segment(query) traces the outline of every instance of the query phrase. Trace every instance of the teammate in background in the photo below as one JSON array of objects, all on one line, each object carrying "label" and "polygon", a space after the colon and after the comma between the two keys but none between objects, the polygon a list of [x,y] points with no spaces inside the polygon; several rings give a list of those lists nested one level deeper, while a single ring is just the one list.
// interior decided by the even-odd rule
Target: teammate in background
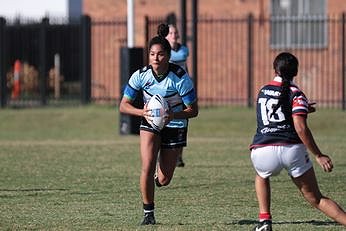
[{"label": "teammate in background", "polygon": [[186,71],[187,71],[187,66],[186,62],[189,55],[189,50],[186,46],[179,43],[178,41],[180,37],[176,25],[170,24],[169,27],[169,32],[166,38],[169,42],[171,46],[171,53],[170,62],[176,64],[180,66]]},{"label": "teammate in background", "polygon": [[[140,128],[140,148],[141,164],[140,187],[142,197],[144,213],[144,219],[141,225],[150,225],[156,223],[154,215],[154,184],[159,187],[168,185],[172,179],[176,165],[177,156],[187,143],[187,119],[198,116],[198,108],[196,96],[192,81],[186,71],[177,65],[173,64],[169,62],[171,52],[171,48],[169,42],[165,38],[168,33],[169,29],[167,25],[161,24],[158,29],[158,36],[152,38],[149,44],[149,65],[133,73],[124,91],[124,94],[119,107],[120,112],[143,117]],[[136,96],[142,90],[144,102],[148,102],[151,97],[155,94],[159,94],[165,98],[171,107],[168,113],[166,125],[159,133],[147,122],[151,120],[151,112],[145,104],[143,109],[137,109],[132,104]]]},{"label": "teammate in background", "polygon": [[[172,63],[179,65],[181,67],[186,71],[187,71],[187,66],[186,61],[189,55],[189,49],[185,46],[179,43],[178,41],[179,37],[179,33],[177,28],[176,25],[170,24],[169,27],[169,32],[166,38],[169,42],[171,47],[171,56],[169,61]],[[176,167],[183,167],[186,165],[185,164],[182,157],[183,149],[181,149],[181,153],[178,155]]]},{"label": "teammate in background", "polygon": [[289,175],[304,197],[312,206],[318,209],[337,222],[346,226],[346,213],[337,203],[321,194],[316,178],[313,166],[308,154],[307,149],[314,155],[316,161],[325,172],[332,172],[333,166],[330,157],[322,153],[315,142],[312,134],[307,124],[307,114],[316,110],[308,101],[304,94],[293,82],[293,78],[297,75],[298,69],[298,61],[296,57],[289,53],[284,52],[279,54],[274,60],[273,65],[276,75],[272,81],[260,89],[257,100],[257,131],[254,137],[253,142],[250,146],[252,163],[257,174],[255,178],[255,185],[256,193],[259,205],[259,223],[253,230],[269,231],[272,230],[272,225],[270,207],[271,195],[270,182],[269,178],[278,174],[283,168],[287,169]]}]

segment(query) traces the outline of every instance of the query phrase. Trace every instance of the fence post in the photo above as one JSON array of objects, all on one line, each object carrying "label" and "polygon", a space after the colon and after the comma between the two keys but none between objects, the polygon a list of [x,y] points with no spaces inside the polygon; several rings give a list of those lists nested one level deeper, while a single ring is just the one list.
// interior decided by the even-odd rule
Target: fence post
[{"label": "fence post", "polygon": [[[130,48],[128,47],[121,47],[120,50],[120,99],[123,95],[124,91],[129,79],[134,72],[139,69],[143,67],[143,48],[137,47]],[[120,113],[120,122],[119,126],[121,135],[135,134],[139,134],[139,129],[141,121],[141,117],[124,114]],[[137,96],[133,102],[133,106],[137,108],[143,108],[144,103],[143,100],[143,96],[142,92],[138,92]]]},{"label": "fence post", "polygon": [[345,110],[346,108],[346,98],[345,94],[346,86],[345,82],[346,72],[345,74],[346,69],[345,64],[346,66],[345,59],[346,52],[345,49],[346,49],[345,46],[346,39],[345,36],[346,36],[345,29],[346,18],[346,14],[345,11],[342,15],[342,64],[341,62],[342,68],[342,75],[341,73],[342,81],[342,110]]},{"label": "fence post", "polygon": [[39,81],[40,101],[41,105],[46,105],[47,103],[47,73],[46,62],[47,56],[46,58],[47,50],[46,43],[48,42],[46,41],[47,35],[47,28],[49,23],[49,19],[47,18],[43,18],[40,26],[39,39]]},{"label": "fence post", "polygon": [[143,62],[144,65],[148,65],[149,61],[148,60],[148,53],[149,45],[148,47],[149,39],[150,39],[149,36],[149,16],[146,15],[144,19],[145,21],[145,43],[144,47]]},{"label": "fence post", "polygon": [[56,100],[60,99],[60,89],[61,91],[60,82],[60,56],[57,52],[54,56],[54,78],[54,97]]},{"label": "fence post", "polygon": [[192,76],[194,83],[195,87],[196,95],[198,95],[198,73],[197,62],[198,54],[197,50],[198,46],[197,42],[198,40],[198,32],[197,28],[198,20],[198,0],[193,0],[192,3],[192,48]]},{"label": "fence post", "polygon": [[187,22],[186,15],[186,0],[180,0],[180,5],[181,21],[180,23],[181,27],[181,43],[184,45],[186,45],[186,20]]},{"label": "fence post", "polygon": [[6,85],[7,83],[5,65],[5,46],[6,48],[5,39],[5,28],[6,20],[2,17],[0,17],[0,62],[0,104],[1,108],[4,108],[6,105],[7,99],[6,101],[7,93],[7,89]]},{"label": "fence post", "polygon": [[247,103],[248,107],[253,107],[253,80],[254,82],[253,73],[253,28],[254,18],[252,14],[250,13],[247,20],[248,28],[247,35],[248,33],[248,40],[247,59],[247,70],[248,90],[248,101]]},{"label": "fence post", "polygon": [[91,19],[88,15],[84,15],[81,17],[80,42],[81,45],[80,50],[80,57],[81,63],[80,61],[81,91],[81,103],[84,104],[90,103],[91,97]]}]

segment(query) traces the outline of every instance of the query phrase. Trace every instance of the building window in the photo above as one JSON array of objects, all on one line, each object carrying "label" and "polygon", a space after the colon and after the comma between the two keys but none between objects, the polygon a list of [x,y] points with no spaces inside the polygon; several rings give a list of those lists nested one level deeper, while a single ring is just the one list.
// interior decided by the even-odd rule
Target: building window
[{"label": "building window", "polygon": [[326,5],[326,0],[271,0],[271,39],[270,43],[272,48],[323,48],[327,46],[327,28]]}]

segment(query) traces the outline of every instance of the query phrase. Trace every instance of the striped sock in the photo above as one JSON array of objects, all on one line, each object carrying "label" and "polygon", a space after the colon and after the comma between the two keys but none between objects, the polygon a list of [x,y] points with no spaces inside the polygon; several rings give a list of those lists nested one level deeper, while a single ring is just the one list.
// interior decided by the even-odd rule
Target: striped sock
[{"label": "striped sock", "polygon": [[154,213],[154,203],[146,204],[143,203],[143,206],[144,214],[150,213]]}]

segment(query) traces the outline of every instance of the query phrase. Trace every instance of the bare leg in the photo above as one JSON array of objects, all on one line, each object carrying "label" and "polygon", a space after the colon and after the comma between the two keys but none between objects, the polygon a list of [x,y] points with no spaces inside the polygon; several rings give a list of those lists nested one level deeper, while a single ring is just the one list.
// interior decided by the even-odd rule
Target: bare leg
[{"label": "bare leg", "polygon": [[270,182],[269,178],[264,179],[258,175],[256,175],[255,180],[255,184],[256,194],[259,206],[259,213],[270,213],[271,195]]},{"label": "bare leg", "polygon": [[322,195],[319,189],[316,178],[313,167],[301,176],[296,178],[292,178],[293,181],[299,189],[306,200],[314,207],[318,209],[337,222],[345,226],[346,226],[346,214],[342,208],[334,201]]},{"label": "bare leg", "polygon": [[157,155],[159,148],[160,141],[158,136],[150,132],[141,130],[140,133],[140,144],[141,164],[140,187],[142,198],[144,204],[150,204],[154,202],[154,176],[156,165]]},{"label": "bare leg", "polygon": [[176,165],[176,162],[178,154],[181,153],[181,152],[183,148],[178,148],[174,149],[161,149],[159,161],[157,168],[157,176],[159,181],[161,185],[165,186],[169,184],[173,176]]}]

